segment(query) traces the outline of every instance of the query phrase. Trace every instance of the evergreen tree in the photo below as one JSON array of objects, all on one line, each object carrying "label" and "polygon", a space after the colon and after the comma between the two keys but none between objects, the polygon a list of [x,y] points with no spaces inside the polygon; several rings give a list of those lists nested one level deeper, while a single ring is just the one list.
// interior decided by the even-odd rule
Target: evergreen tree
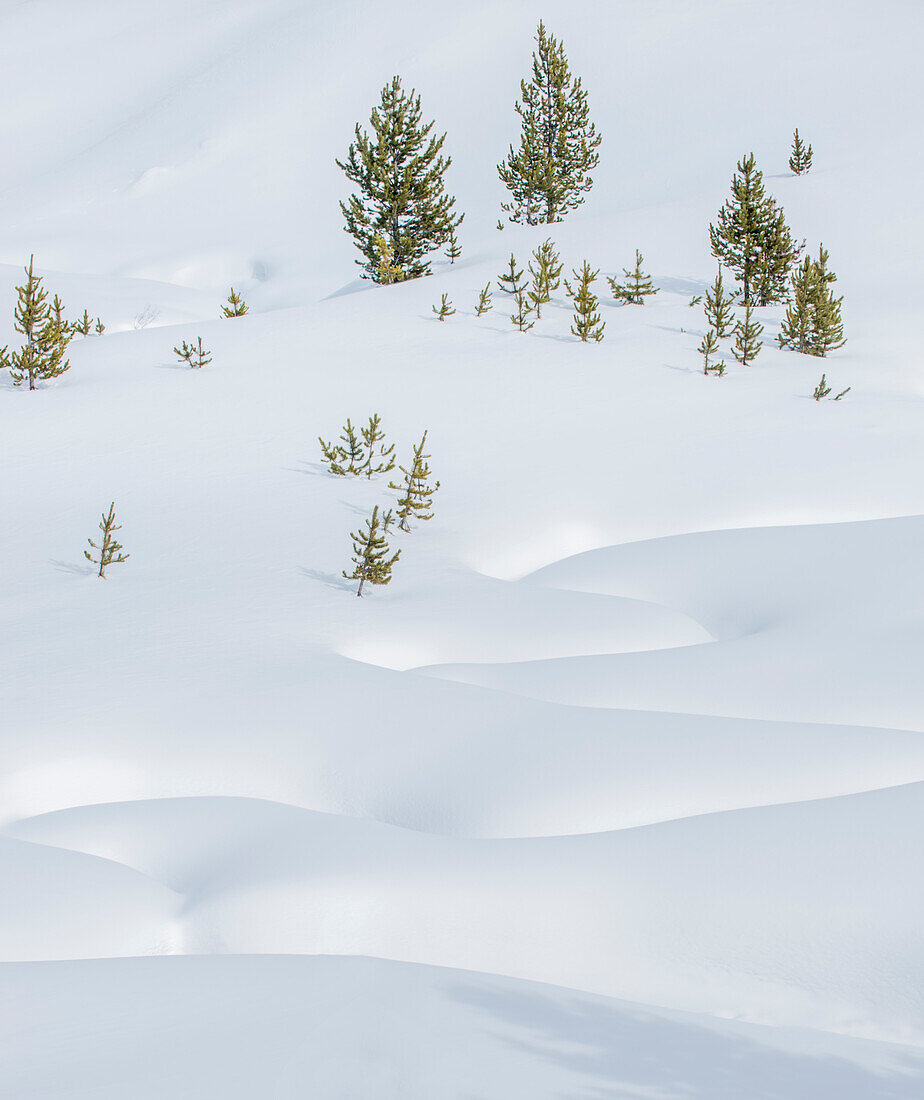
[{"label": "evergreen tree", "polygon": [[622,269],[627,280],[627,284],[621,284],[613,277],[607,277],[613,296],[616,300],[631,304],[644,305],[644,298],[658,293],[658,288],[654,287],[651,279],[643,270],[642,266],[644,258],[642,254],[636,249],[635,269]]},{"label": "evergreen tree", "polygon": [[82,318],[75,322],[73,327],[76,332],[84,336],[90,335],[91,327],[91,320],[87,310],[85,309]]},{"label": "evergreen tree", "polygon": [[26,276],[24,284],[17,287],[18,298],[14,313],[14,328],[26,338],[20,350],[8,354],[6,346],[0,352],[0,368],[9,369],[15,387],[28,380],[28,390],[35,390],[37,382],[55,378],[69,369],[69,361],[64,358],[70,337],[66,323],[57,321],[55,310],[47,301],[47,292],[42,285],[42,277],[34,273],[34,256],[31,256],[29,267],[24,269]]},{"label": "evergreen tree", "polygon": [[719,351],[719,345],[716,333],[714,329],[709,329],[703,338],[697,350],[703,355],[704,363],[704,374],[716,373],[720,376],[724,374],[725,366],[724,362],[717,364],[711,364],[710,359]]},{"label": "evergreen tree", "polygon": [[603,339],[605,325],[597,311],[599,302],[591,287],[600,270],[592,271],[586,259],[580,271],[573,269],[573,276],[577,283],[576,291],[569,281],[565,279],[565,286],[573,301],[574,309],[574,319],[570,330],[583,342],[593,341],[598,342]]},{"label": "evergreen tree", "polygon": [[842,347],[846,342],[841,314],[842,297],[835,298],[830,286],[836,281],[836,275],[827,269],[828,253],[821,244],[819,251],[819,258],[814,263],[815,274],[814,295],[812,306],[812,353],[824,358],[829,351]]},{"label": "evergreen tree", "polygon": [[381,429],[381,417],[376,413],[369,417],[368,427],[361,429],[361,435],[366,451],[365,458],[359,472],[364,473],[369,480],[374,475],[391,471],[395,465],[394,450],[396,445],[384,446],[385,434]]},{"label": "evergreen tree", "polygon": [[814,303],[817,297],[816,288],[817,274],[814,262],[807,255],[792,274],[790,299],[778,338],[781,347],[788,347],[799,352],[811,354],[814,342]]},{"label": "evergreen tree", "polygon": [[365,530],[350,534],[353,544],[353,558],[354,568],[352,573],[342,572],[345,579],[359,579],[359,584],[356,595],[361,598],[364,584],[385,585],[391,581],[392,568],[400,556],[400,550],[389,557],[390,550],[384,534],[379,534],[378,506],[374,506],[372,515],[365,523]]},{"label": "evergreen tree", "polygon": [[743,365],[747,365],[753,361],[759,353],[762,345],[760,339],[764,327],[753,316],[753,304],[749,302],[745,305],[743,318],[738,321],[734,328],[735,339],[732,349],[732,353],[736,360]]},{"label": "evergreen tree", "polygon": [[122,553],[123,547],[116,539],[114,533],[121,529],[121,525],[115,524],[114,502],[112,502],[108,514],[104,513],[99,527],[103,534],[102,544],[97,544],[91,539],[87,540],[91,548],[99,552],[99,560],[95,559],[89,550],[84,551],[85,557],[92,563],[99,566],[98,577],[105,580],[105,570],[109,565],[126,561],[130,555]]},{"label": "evergreen tree", "polygon": [[488,311],[492,308],[492,304],[491,283],[490,282],[481,290],[479,300],[476,306],[476,314],[480,316]]},{"label": "evergreen tree", "polygon": [[241,295],[236,292],[232,286],[227,300],[227,304],[223,304],[221,307],[224,318],[237,317],[245,315],[248,311],[248,307]]},{"label": "evergreen tree", "polygon": [[541,318],[541,306],[551,301],[551,295],[560,285],[560,279],[563,268],[559,255],[549,237],[531,254],[536,264],[530,263],[528,269],[532,278],[532,284],[529,291],[529,300],[537,318]]},{"label": "evergreen tree", "polygon": [[404,92],[397,76],[382,90],[380,105],[371,112],[372,137],[357,124],[345,161],[335,161],[358,191],[340,204],[346,228],[363,258],[357,261],[365,277],[381,283],[382,252],[375,239],[377,235],[388,241],[389,263],[395,273],[392,283],[431,274],[427,255],[447,243],[464,216],[454,214],[455,198],[446,193],[443,179],[452,159],[440,154],[446,135],[432,136],[433,121],[422,125],[420,99],[413,89],[409,95]]},{"label": "evergreen tree", "polygon": [[732,270],[737,280],[743,284],[743,300],[745,304],[755,297],[757,305],[766,305],[782,299],[791,265],[798,259],[800,248],[794,244],[781,209],[765,191],[762,174],[756,167],[755,157],[752,153],[738,162],[731,186],[732,194],[720,210],[715,224],[709,227],[713,255]]},{"label": "evergreen tree", "polygon": [[514,295],[514,302],[517,310],[511,315],[511,323],[515,325],[521,332],[526,331],[532,328],[535,322],[530,319],[532,312],[532,307],[529,292],[524,288],[520,288]]},{"label": "evergreen tree", "polygon": [[498,277],[498,287],[500,291],[512,295],[516,295],[519,290],[524,289],[526,285],[523,281],[523,269],[517,270],[515,256],[511,253],[508,265],[508,271]]},{"label": "evergreen tree", "polygon": [[453,307],[446,293],[442,293],[440,306],[432,306],[432,310],[437,316],[440,322],[444,321],[447,316],[453,315],[456,311]]},{"label": "evergreen tree", "polygon": [[198,336],[196,345],[183,341],[180,347],[174,347],[174,351],[180,360],[186,362],[192,369],[199,369],[211,362],[211,355],[203,346],[202,338]]},{"label": "evergreen tree", "polygon": [[437,480],[433,486],[428,485],[431,471],[427,460],[432,456],[424,452],[428,432],[425,431],[419,444],[415,446],[412,458],[408,468],[399,466],[403,479],[400,484],[390,482],[388,487],[402,494],[397,500],[398,508],[396,516],[400,528],[405,531],[410,531],[409,519],[428,521],[433,517],[432,498],[441,485]]},{"label": "evergreen tree", "polygon": [[533,54],[532,80],[521,80],[521,100],[514,105],[521,122],[520,144],[517,150],[510,146],[507,158],[498,167],[499,177],[511,193],[510,203],[501,205],[512,221],[530,224],[559,222],[568,211],[580,205],[592,185],[590,173],[599,163],[598,148],[602,139],[589,119],[588,98],[580,79],[572,76],[562,43],[547,32],[540,21],[536,35],[537,49]]},{"label": "evergreen tree", "polygon": [[375,270],[375,282],[386,286],[401,280],[401,267],[393,261],[391,246],[387,238],[380,233],[375,233],[373,237],[373,262]]},{"label": "evergreen tree", "polygon": [[326,443],[320,436],[318,437],[322,453],[322,460],[328,464],[331,473],[336,476],[357,475],[363,472],[366,464],[366,457],[362,440],[350,421],[348,417],[342,430],[339,444]]},{"label": "evergreen tree", "polygon": [[794,174],[799,175],[806,173],[811,168],[813,152],[811,145],[806,146],[802,141],[797,127],[794,134],[789,165],[790,169]]},{"label": "evergreen tree", "polygon": [[454,226],[450,233],[447,248],[445,253],[451,264],[460,256],[462,251],[457,239]]},{"label": "evergreen tree", "polygon": [[733,309],[734,295],[725,296],[722,275],[721,265],[719,265],[717,276],[711,291],[706,291],[704,310],[708,324],[715,329],[717,335],[720,339],[730,334],[733,329]]},{"label": "evergreen tree", "polygon": [[[826,383],[826,375],[823,373],[820,381],[813,392],[813,397],[817,402],[828,396],[833,391]],[[852,387],[848,387],[844,390],[839,392],[832,400],[838,401],[844,397],[850,391]]]}]

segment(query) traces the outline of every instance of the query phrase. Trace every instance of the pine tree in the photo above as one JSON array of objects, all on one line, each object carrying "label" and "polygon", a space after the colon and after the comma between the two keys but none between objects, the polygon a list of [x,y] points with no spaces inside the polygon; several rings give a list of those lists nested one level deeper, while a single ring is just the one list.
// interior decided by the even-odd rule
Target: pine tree
[{"label": "pine tree", "polygon": [[806,173],[810,170],[812,163],[813,150],[811,145],[806,146],[801,139],[797,127],[794,134],[789,165],[790,169],[794,174],[799,175]]},{"label": "pine tree", "polygon": [[453,307],[446,293],[443,293],[439,307],[432,305],[432,310],[437,316],[439,321],[443,322],[447,316],[453,315],[456,311]]},{"label": "pine tree", "polygon": [[832,392],[831,388],[826,383],[826,376],[823,372],[820,382],[816,386],[813,392],[813,397],[816,401],[820,401]]},{"label": "pine tree", "polygon": [[460,256],[462,251],[457,239],[454,226],[450,233],[447,249],[445,253],[451,264]]},{"label": "pine tree", "polygon": [[790,299],[778,338],[781,347],[788,347],[798,352],[812,354],[814,340],[814,303],[817,297],[816,288],[817,274],[814,262],[806,256],[792,274]]},{"label": "pine tree", "polygon": [[64,313],[64,303],[56,293],[52,302],[52,314],[57,327],[65,344],[69,343],[74,333],[74,326],[65,320]]},{"label": "pine tree", "polygon": [[738,362],[745,366],[752,362],[758,355],[762,346],[760,339],[764,327],[753,316],[753,304],[749,302],[745,305],[743,318],[738,321],[734,329],[735,339],[732,349],[732,354]]},{"label": "pine tree", "polygon": [[373,258],[372,262],[375,269],[374,279],[378,284],[387,285],[400,281],[402,272],[400,266],[393,261],[391,246],[387,238],[380,233],[374,233],[372,242]]},{"label": "pine tree", "polygon": [[362,440],[366,449],[365,460],[359,470],[369,479],[374,475],[391,471],[395,465],[394,450],[396,445],[384,446],[385,434],[381,429],[381,419],[378,413],[374,413],[369,419],[368,426],[361,429]]},{"label": "pine tree", "polygon": [[400,550],[389,557],[390,548],[384,534],[379,534],[378,506],[374,506],[372,515],[365,523],[365,530],[350,534],[353,544],[353,557],[354,569],[352,573],[342,572],[345,579],[359,579],[359,584],[356,595],[361,598],[364,584],[385,585],[391,581],[392,568],[400,556]]},{"label": "pine tree", "polygon": [[732,194],[720,210],[715,224],[709,227],[713,255],[732,270],[737,280],[743,284],[743,300],[745,304],[755,297],[757,305],[766,305],[782,299],[789,272],[801,250],[793,241],[785,222],[782,209],[765,192],[762,173],[756,168],[755,157],[752,153],[738,162],[731,186]]},{"label": "pine tree", "polygon": [[425,431],[419,444],[415,446],[412,458],[408,468],[398,466],[404,478],[401,484],[389,482],[389,488],[403,494],[397,499],[398,509],[396,516],[400,528],[405,531],[410,531],[409,519],[427,521],[433,518],[432,497],[441,485],[437,480],[433,486],[428,485],[431,471],[427,460],[432,456],[424,452],[428,432]]},{"label": "pine tree", "polygon": [[514,295],[514,303],[517,309],[511,316],[511,323],[515,325],[521,333],[532,328],[535,322],[530,319],[533,310],[531,305],[529,292],[524,288],[520,288]]},{"label": "pine tree", "polygon": [[592,271],[586,259],[580,271],[573,269],[573,275],[577,283],[577,291],[569,281],[565,279],[565,286],[573,301],[574,309],[574,319],[570,330],[583,342],[593,341],[598,342],[603,339],[605,325],[597,311],[599,300],[590,288],[599,274],[599,270]]},{"label": "pine tree", "polygon": [[174,347],[174,351],[180,360],[186,362],[192,369],[199,369],[211,362],[211,355],[203,346],[202,338],[198,336],[196,345],[183,341],[180,347]]},{"label": "pine tree", "polygon": [[26,338],[20,350],[7,354],[7,346],[0,350],[0,368],[9,369],[15,387],[28,380],[28,390],[35,390],[37,382],[57,377],[69,369],[70,362],[64,357],[70,337],[66,323],[57,320],[55,311],[47,300],[47,292],[42,286],[42,277],[34,273],[34,256],[31,256],[29,268],[25,268],[26,279],[23,285],[17,287],[18,298],[14,313],[14,328]]},{"label": "pine tree", "polygon": [[492,304],[491,283],[490,282],[481,290],[479,300],[476,306],[476,314],[480,316],[488,311],[492,308]]},{"label": "pine tree", "polygon": [[593,184],[590,174],[599,162],[598,148],[602,139],[589,119],[588,97],[580,79],[572,76],[562,42],[547,33],[541,21],[536,35],[537,49],[533,54],[532,80],[521,80],[521,99],[514,106],[522,124],[518,151],[510,146],[507,158],[498,167],[499,177],[511,193],[511,202],[501,205],[512,221],[530,224],[559,222],[568,211],[580,205]]},{"label": "pine tree", "polygon": [[533,323],[529,318],[531,311],[530,298],[522,269],[517,269],[514,253],[509,256],[508,272],[498,277],[498,286],[501,291],[509,294],[513,297],[517,312],[511,315],[511,322],[518,327],[520,331],[525,331],[532,327]]},{"label": "pine tree", "polygon": [[637,249],[634,269],[622,269],[627,280],[627,284],[621,284],[613,277],[607,277],[613,296],[616,300],[631,304],[644,305],[644,298],[658,293],[658,288],[654,287],[651,279],[643,270],[642,266],[644,257]]},{"label": "pine tree", "polygon": [[224,318],[237,317],[245,315],[248,311],[248,307],[242,296],[236,292],[232,285],[227,301],[228,304],[223,304],[221,307]]},{"label": "pine tree", "polygon": [[348,417],[340,435],[340,443],[326,443],[320,436],[318,437],[322,453],[322,460],[328,464],[331,473],[336,476],[357,475],[363,472],[366,464],[366,457],[362,440]]},{"label": "pine tree", "polygon": [[836,281],[836,275],[827,269],[828,253],[821,244],[819,251],[819,259],[814,262],[815,274],[814,296],[812,304],[812,353],[825,358],[829,350],[835,350],[845,345],[844,328],[841,316],[842,297],[835,298],[830,286]]},{"label": "pine tree", "polygon": [[85,309],[82,318],[75,322],[73,327],[76,332],[84,336],[89,335],[91,328],[91,320],[87,310]]},{"label": "pine tree", "polygon": [[725,296],[721,264],[711,291],[706,291],[704,310],[707,322],[716,331],[716,335],[721,339],[731,333],[733,329],[733,307],[734,295]]},{"label": "pine tree", "polygon": [[531,253],[536,265],[529,264],[528,269],[532,278],[532,284],[529,291],[529,300],[538,320],[541,316],[541,306],[551,301],[551,294],[559,288],[563,265],[550,237]]},{"label": "pine tree", "polygon": [[464,216],[454,214],[455,198],[446,193],[443,179],[452,159],[440,154],[446,135],[430,136],[435,123],[422,124],[420,98],[413,89],[409,95],[404,92],[398,76],[382,89],[380,105],[371,112],[372,137],[356,124],[355,141],[350,144],[345,162],[335,161],[358,190],[341,207],[346,226],[363,258],[355,262],[362,268],[363,277],[381,283],[382,252],[374,240],[378,234],[387,241],[390,252],[389,263],[396,275],[389,281],[396,282],[431,274],[427,255],[446,244]]},{"label": "pine tree", "polygon": [[99,526],[103,534],[102,544],[97,544],[91,539],[87,540],[91,548],[99,551],[99,560],[95,559],[89,550],[84,551],[85,557],[92,563],[99,566],[98,577],[105,580],[105,570],[109,565],[126,561],[130,555],[122,553],[123,547],[115,538],[114,532],[121,530],[121,525],[115,525],[114,502],[112,502],[108,514],[102,514],[102,521]]},{"label": "pine tree", "polygon": [[526,284],[522,282],[523,276],[523,269],[517,270],[516,265],[515,257],[512,252],[509,259],[507,272],[499,276],[497,281],[499,290],[514,296],[521,289],[525,289]]},{"label": "pine tree", "polygon": [[709,329],[703,338],[697,350],[703,355],[704,361],[704,374],[715,373],[721,376],[724,373],[725,367],[724,363],[716,364],[710,364],[710,358],[716,354],[719,349],[719,345],[716,333],[714,329]]}]

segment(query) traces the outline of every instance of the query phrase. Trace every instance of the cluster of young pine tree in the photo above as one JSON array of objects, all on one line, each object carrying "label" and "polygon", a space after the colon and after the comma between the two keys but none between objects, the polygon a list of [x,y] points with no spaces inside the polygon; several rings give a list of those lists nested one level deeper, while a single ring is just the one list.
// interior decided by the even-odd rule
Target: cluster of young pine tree
[{"label": "cluster of young pine tree", "polygon": [[[392,555],[387,536],[393,522],[402,531],[411,532],[411,521],[428,521],[433,518],[433,498],[440,485],[439,481],[431,483],[430,454],[425,451],[428,433],[426,429],[414,448],[407,466],[397,465],[401,476],[397,481],[389,481],[388,488],[398,494],[395,504],[380,516],[377,504],[361,531],[349,533],[353,543],[352,573],[343,572],[344,578],[358,580],[357,596],[362,596],[364,584],[382,585],[390,583],[393,567],[400,556],[400,549]],[[342,430],[339,443],[330,443],[319,437],[323,463],[334,476],[372,477],[393,471],[396,465],[395,444],[387,444],[379,413],[374,413],[358,433],[348,418]]]},{"label": "cluster of young pine tree", "polygon": [[68,346],[72,338],[78,334],[86,336],[93,332],[101,336],[106,327],[98,317],[94,326],[87,310],[78,321],[68,322],[64,316],[64,305],[57,293],[49,303],[42,276],[36,274],[33,255],[25,272],[25,281],[17,287],[17,300],[14,310],[14,329],[25,338],[20,349],[10,351],[8,344],[0,350],[0,369],[9,369],[14,386],[18,387],[27,381],[29,390],[35,390],[39,383],[56,378],[68,370],[71,365],[66,356]]}]

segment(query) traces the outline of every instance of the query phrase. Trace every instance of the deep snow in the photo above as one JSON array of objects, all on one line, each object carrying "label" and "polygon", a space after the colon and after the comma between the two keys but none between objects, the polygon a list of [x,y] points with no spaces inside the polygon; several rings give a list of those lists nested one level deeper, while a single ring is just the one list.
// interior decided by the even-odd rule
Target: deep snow
[{"label": "deep snow", "polygon": [[[923,378],[916,325],[923,214],[908,196],[924,156],[907,123],[921,95],[918,3],[576,3],[556,14],[527,5],[170,0],[162,4],[37,2],[0,5],[0,56],[8,87],[0,178],[0,340],[12,339],[13,288],[30,253],[71,312],[103,316],[107,334],[72,343],[70,372],[32,395],[0,380],[2,723],[0,734],[0,1092],[18,1097],[321,1095],[375,1097],[913,1097],[924,1089],[924,893],[919,866],[924,796]],[[550,231],[570,268],[584,260],[616,274],[640,248],[661,292],[641,310],[604,301],[605,342],[578,345],[561,294],[530,333],[513,331],[505,298],[476,319],[476,294],[515,250],[521,263],[550,230],[494,227],[502,198],[494,167],[515,135],[514,98],[539,15],[564,39],[604,135],[601,167],[586,206]],[[824,364],[774,347],[781,310],[762,310],[766,344],[755,366],[704,379],[696,352],[704,317],[686,304],[714,275],[706,228],[725,196],[736,159],[753,148],[798,237],[829,247],[850,341]],[[448,132],[464,257],[428,279],[386,289],[359,282],[336,206],[345,184],[333,163],[395,70]],[[316,444],[376,410],[403,460],[426,427],[440,485],[434,520],[404,537],[393,583],[359,602],[340,574],[364,514],[393,497],[385,483],[330,478]],[[81,552],[113,499],[129,560],[98,582]],[[202,373],[179,369],[171,347],[201,334],[214,358]],[[794,125],[816,148],[813,172],[795,180],[785,166]],[[231,282],[253,309],[236,321],[216,319]],[[823,368],[848,399],[817,404],[809,396]],[[444,290],[459,311],[443,325],[430,312]]]}]

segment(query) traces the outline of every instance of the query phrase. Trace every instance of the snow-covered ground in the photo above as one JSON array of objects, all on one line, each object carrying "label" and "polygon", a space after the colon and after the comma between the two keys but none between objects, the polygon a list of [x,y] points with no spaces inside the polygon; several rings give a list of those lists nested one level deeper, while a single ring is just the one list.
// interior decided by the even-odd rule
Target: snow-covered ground
[{"label": "snow-covered ground", "polygon": [[[38,393],[0,381],[0,640],[0,1094],[21,1100],[320,1096],[388,1100],[601,1097],[909,1100],[924,1093],[924,678],[924,371],[917,328],[924,213],[913,196],[924,158],[915,130],[924,11],[917,2],[587,2],[544,13],[531,4],[213,0],[38,0],[0,5],[0,58],[7,85],[0,164],[0,342],[12,341],[13,289],[30,254],[73,317],[87,308],[108,330],[71,344],[72,370]],[[561,293],[529,333],[513,330],[503,295],[478,319],[477,290],[549,235],[548,227],[495,229],[503,194],[494,168],[517,133],[512,107],[539,16],[564,40],[605,141],[588,203],[551,232],[566,262],[618,274],[640,248],[661,292],[641,310],[604,301],[605,341],[579,345]],[[687,304],[715,275],[706,228],[725,198],[736,159],[753,149],[798,238],[829,248],[850,342],[824,363],[774,347],[782,310],[760,310],[767,342],[755,365],[704,378],[697,353],[704,315]],[[395,71],[447,132],[464,255],[426,280],[385,288],[359,282],[336,202],[348,192],[334,161]],[[403,551],[391,584],[358,601],[341,575],[363,516],[393,499],[386,481],[331,478],[316,443],[377,410],[402,462],[425,428],[439,489],[433,521],[393,540]],[[129,559],[98,582],[82,551],[112,499]],[[203,372],[180,369],[171,348],[201,334],[214,359]],[[816,150],[808,177],[787,174],[794,126]],[[252,313],[234,321],[217,319],[230,284],[242,290]],[[845,401],[811,401],[822,365]],[[445,290],[459,312],[439,325],[430,310]]]}]

